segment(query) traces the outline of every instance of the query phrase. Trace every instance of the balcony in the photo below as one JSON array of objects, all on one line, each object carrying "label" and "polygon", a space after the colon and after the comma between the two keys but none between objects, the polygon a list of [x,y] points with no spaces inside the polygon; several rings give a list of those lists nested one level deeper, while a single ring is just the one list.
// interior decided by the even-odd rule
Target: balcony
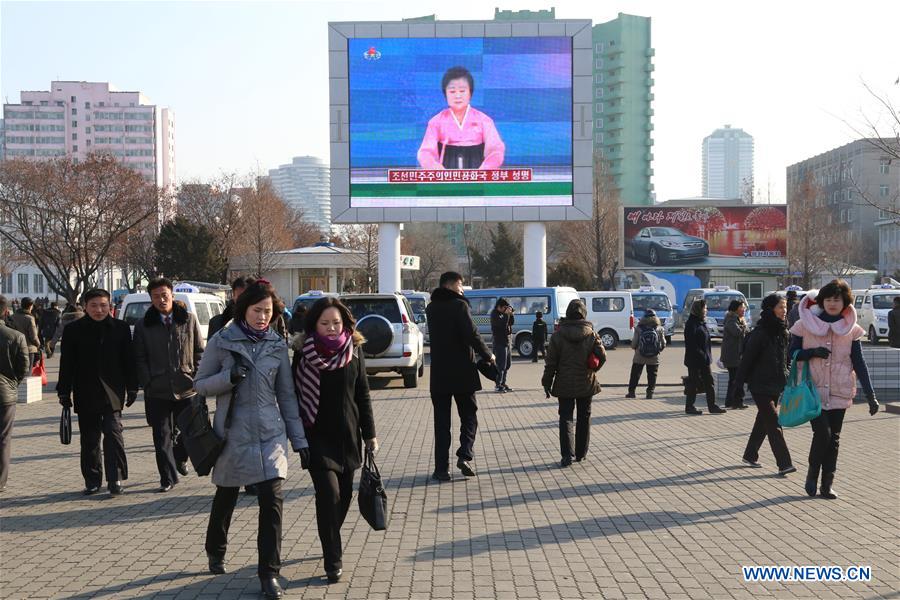
[{"label": "balcony", "polygon": [[647,132],[655,130],[654,129],[654,125],[651,123],[647,123],[646,128]]},{"label": "balcony", "polygon": [[648,92],[646,95],[646,99],[648,102],[652,102],[655,98],[655,96],[652,92]]},{"label": "balcony", "polygon": [[654,57],[655,55],[655,49],[653,48],[648,48],[645,52],[645,56],[649,58]]},{"label": "balcony", "polygon": [[654,71],[655,70],[655,66],[653,63],[649,62],[645,65],[645,71],[649,73]]},{"label": "balcony", "polygon": [[652,117],[655,113],[654,109],[650,108],[648,108],[646,112],[646,115],[650,117]]},{"label": "balcony", "polygon": [[655,80],[652,77],[648,76],[646,80],[646,83],[647,87],[651,87],[655,84]]}]

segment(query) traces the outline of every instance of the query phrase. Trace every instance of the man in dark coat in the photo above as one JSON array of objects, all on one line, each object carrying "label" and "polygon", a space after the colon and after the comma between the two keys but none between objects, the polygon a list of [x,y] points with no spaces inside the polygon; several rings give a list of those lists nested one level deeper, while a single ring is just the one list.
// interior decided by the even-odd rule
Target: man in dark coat
[{"label": "man in dark coat", "polygon": [[895,296],[893,302],[893,308],[888,314],[888,337],[890,346],[894,348],[900,348],[900,296]]},{"label": "man in dark coat", "polygon": [[232,320],[234,315],[234,307],[235,303],[243,291],[253,283],[255,282],[255,278],[239,276],[231,283],[232,294],[232,298],[227,304],[225,310],[220,315],[216,315],[211,318],[208,324],[207,340],[220,330]]},{"label": "man in dark coat", "polygon": [[707,312],[706,300],[700,299],[693,302],[684,330],[685,346],[684,364],[688,369],[688,377],[686,387],[686,404],[685,413],[690,414],[703,414],[694,405],[698,391],[705,394],[710,414],[719,414],[727,411],[715,404],[714,384],[711,371],[711,344],[710,335],[705,321]]},{"label": "man in dark coat", "polygon": [[42,312],[39,326],[42,345],[48,359],[52,356],[51,342],[61,318],[61,314],[57,307],[56,301],[49,305],[51,306]]},{"label": "man in dark coat", "polygon": [[34,304],[32,298],[26,297],[22,299],[21,307],[12,317],[13,327],[25,336],[29,352],[31,365],[33,366],[38,362],[39,358],[40,342],[38,329],[36,321],[32,313]]},{"label": "man in dark coat", "polygon": [[11,451],[11,433],[16,412],[17,392],[18,385],[29,374],[29,355],[25,335],[5,324],[9,309],[9,304],[6,298],[0,294],[0,493],[5,489],[9,470]]},{"label": "man in dark coat", "polygon": [[538,351],[540,353],[541,358],[545,358],[545,347],[547,339],[547,323],[543,319],[543,313],[540,311],[536,311],[535,320],[532,326],[532,342],[533,346],[532,353],[532,362],[536,363],[538,359]]},{"label": "man in dark coat", "polygon": [[131,332],[128,324],[111,316],[111,300],[109,292],[101,288],[86,291],[81,300],[88,316],[68,325],[62,343],[62,353],[57,391],[60,404],[67,407],[73,407],[78,417],[81,446],[81,469],[85,482],[84,494],[89,495],[98,491],[102,482],[104,466],[110,494],[115,496],[123,492],[122,482],[128,478],[128,472],[121,419],[122,406],[132,406],[137,396],[137,380]]},{"label": "man in dark coat", "polygon": [[187,475],[187,452],[174,424],[178,415],[187,405],[187,399],[195,395],[193,382],[204,348],[202,336],[197,319],[183,304],[174,302],[172,282],[167,279],[158,277],[147,284],[152,305],[135,325],[134,339],[138,381],[144,390],[145,408],[148,422],[152,427],[157,466],[160,474],[160,492],[169,492],[178,481],[178,474]]},{"label": "man in dark coat", "polygon": [[463,295],[463,277],[457,272],[445,272],[440,279],[440,286],[432,293],[431,302],[426,309],[427,322],[431,343],[431,367],[430,390],[434,411],[435,451],[435,467],[432,477],[440,481],[449,481],[449,449],[451,442],[451,399],[455,398],[461,422],[457,466],[465,476],[474,476],[475,472],[470,463],[473,459],[473,450],[477,427],[475,392],[481,389],[479,374],[475,364],[475,352],[484,360],[494,362],[494,356],[489,352],[472,319],[468,302]]}]

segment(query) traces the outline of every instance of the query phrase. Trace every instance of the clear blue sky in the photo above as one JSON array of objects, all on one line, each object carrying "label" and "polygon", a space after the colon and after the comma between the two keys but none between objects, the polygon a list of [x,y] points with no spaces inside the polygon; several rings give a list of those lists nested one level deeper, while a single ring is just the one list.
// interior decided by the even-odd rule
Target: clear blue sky
[{"label": "clear blue sky", "polygon": [[[176,113],[178,178],[209,177],[220,171],[264,171],[305,153],[328,158],[327,21],[390,20],[435,13],[439,19],[492,19],[494,4],[481,2],[388,1],[376,2],[4,2],[0,2],[0,94],[15,103],[21,90],[47,90],[52,79],[109,81],[122,90],[140,90],[156,104],[173,107]],[[619,11],[651,17],[655,52],[654,181],[659,200],[700,194],[700,147],[703,137],[727,122],[755,136],[757,186],[764,188],[771,181],[773,200],[783,200],[785,166],[851,140],[853,134],[840,118],[854,121],[870,105],[860,84],[862,78],[900,100],[900,53],[894,47],[900,15],[900,3],[865,0],[858,2],[819,1],[731,3],[706,1],[624,0],[618,3],[525,0],[499,5],[502,9],[546,8],[555,3],[559,18],[590,18],[599,23],[614,18]]]}]

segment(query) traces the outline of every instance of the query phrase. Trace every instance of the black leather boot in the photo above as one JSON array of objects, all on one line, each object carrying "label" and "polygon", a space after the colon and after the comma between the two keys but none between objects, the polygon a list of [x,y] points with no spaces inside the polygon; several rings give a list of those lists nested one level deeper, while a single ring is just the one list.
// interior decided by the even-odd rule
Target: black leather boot
[{"label": "black leather boot", "polygon": [[817,483],[819,475],[819,465],[809,465],[805,483],[805,490],[809,497],[813,497],[816,495]]},{"label": "black leather boot", "polygon": [[820,491],[820,496],[826,499],[833,500],[838,498],[837,494],[833,491],[832,486],[835,473],[822,473],[822,477]]}]

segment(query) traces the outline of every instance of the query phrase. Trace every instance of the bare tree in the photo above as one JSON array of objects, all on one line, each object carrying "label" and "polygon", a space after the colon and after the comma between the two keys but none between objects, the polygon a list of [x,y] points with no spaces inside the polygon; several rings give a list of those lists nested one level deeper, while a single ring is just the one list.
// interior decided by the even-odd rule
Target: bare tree
[{"label": "bare tree", "polygon": [[566,250],[564,260],[572,264],[586,264],[591,275],[592,283],[598,289],[615,289],[615,277],[620,268],[619,257],[619,215],[621,208],[619,192],[609,168],[608,162],[600,155],[596,154],[594,159],[593,204],[592,220],[568,222],[563,230],[563,237]]},{"label": "bare tree", "polygon": [[136,172],[109,155],[91,154],[80,164],[68,157],[46,161],[8,160],[0,164],[0,210],[10,218],[7,225],[0,228],[0,236],[36,265],[47,281],[50,288],[73,303],[108,258],[112,249],[123,236],[158,213],[160,190]]},{"label": "bare tree", "polygon": [[420,260],[420,267],[418,271],[411,271],[410,275],[414,289],[421,290],[429,289],[430,285],[442,272],[455,268],[455,256],[444,226],[432,223],[418,223],[405,226],[401,247],[403,254],[419,256]]},{"label": "bare tree", "polygon": [[357,275],[354,291],[365,292],[369,293],[377,289],[378,271],[378,248],[379,224],[361,224],[359,225],[346,225],[341,227],[336,236],[338,245],[358,252],[355,259]]},{"label": "bare tree", "polygon": [[153,219],[148,219],[148,221],[128,232],[117,241],[110,254],[111,261],[121,270],[122,278],[130,292],[135,292],[142,281],[151,279],[158,274],[154,244],[158,232]]},{"label": "bare tree", "polygon": [[246,257],[246,264],[257,278],[278,267],[283,259],[282,251],[290,249],[293,244],[293,237],[289,226],[292,216],[292,211],[278,195],[268,181],[261,179],[255,187],[245,188],[241,194],[240,210],[241,214],[239,234],[233,234],[237,254]]},{"label": "bare tree", "polygon": [[292,241],[291,244],[293,248],[309,247],[327,238],[314,222],[306,220],[303,210],[288,207],[287,221],[286,226],[290,232]]},{"label": "bare tree", "polygon": [[805,289],[810,289],[817,274],[824,272],[830,267],[831,260],[829,251],[835,244],[825,242],[831,239],[833,233],[825,212],[816,206],[819,190],[815,182],[812,171],[808,171],[789,199],[789,224],[788,255],[789,269],[791,273],[799,273],[800,285]]},{"label": "bare tree", "polygon": [[[223,173],[209,181],[196,180],[183,183],[178,190],[178,214],[195,225],[202,225],[213,235],[221,262],[227,265],[229,258],[238,254],[237,249],[240,242],[242,223],[242,213],[241,208],[242,196],[250,187],[248,183],[249,177],[242,178],[234,173]],[[223,272],[221,281],[225,280],[227,274]]]}]

